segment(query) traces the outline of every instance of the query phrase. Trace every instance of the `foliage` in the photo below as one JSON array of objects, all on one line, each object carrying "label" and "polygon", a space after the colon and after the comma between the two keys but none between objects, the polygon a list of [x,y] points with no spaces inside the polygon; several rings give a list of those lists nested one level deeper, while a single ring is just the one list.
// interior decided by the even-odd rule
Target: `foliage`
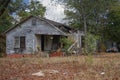
[{"label": "foliage", "polygon": [[73,41],[71,39],[64,37],[61,39],[61,42],[63,45],[64,50],[67,51],[70,46],[72,45]]},{"label": "foliage", "polygon": [[[88,32],[98,36],[101,36],[101,39],[104,39],[105,38],[105,34],[106,32],[108,33],[107,37],[109,37],[110,33],[112,36],[108,39],[112,38],[111,40],[112,40],[114,36],[115,37],[120,33],[120,30],[117,29],[120,27],[116,27],[116,30],[115,28],[114,31],[105,30],[107,29],[104,30],[109,23],[108,22],[110,16],[106,16],[110,13],[111,9],[111,6],[116,5],[116,2],[120,1],[118,0],[62,0],[61,2],[65,4],[66,8],[65,9],[66,18],[69,22],[71,26],[76,27],[79,29],[84,30],[85,35],[86,39],[88,37],[86,33]],[[115,19],[117,20],[113,19],[115,21],[116,25],[120,23],[118,18],[119,16]],[[86,46],[88,46],[88,43],[86,43],[87,41],[85,43]],[[120,14],[119,12],[117,15],[115,14],[113,15],[117,16],[119,14]],[[120,10],[119,8],[116,8],[116,10]],[[114,41],[119,37],[115,38],[114,37],[115,40]],[[113,30],[112,27],[111,26],[111,30]],[[111,19],[111,21],[113,17],[114,18],[113,16]],[[116,35],[113,34],[117,33],[116,34]],[[119,38],[118,41],[120,41]],[[57,0],[59,1],[61,0]],[[119,7],[118,5],[117,7]],[[91,49],[90,50],[91,52]]]},{"label": "foliage", "polygon": [[0,16],[2,16],[2,15],[5,11],[7,7],[11,0],[0,0]]},{"label": "foliage", "polygon": [[[116,0],[105,1],[107,0],[96,0],[98,1],[94,0],[95,1],[91,0],[93,1],[89,0],[62,0],[63,2],[64,4],[65,2],[66,7],[65,11],[66,17],[66,19],[68,19],[71,25],[72,24],[74,26],[78,27],[78,29],[82,29],[80,28],[84,29],[85,33],[87,32],[85,31],[95,32],[93,33],[98,33],[101,28],[106,22],[106,18],[105,17],[109,8],[113,2]],[[96,32],[97,30],[98,32]]]},{"label": "foliage", "polygon": [[29,6],[28,7],[29,11],[30,9],[30,14],[37,16],[44,17],[44,12],[45,14],[46,8],[38,1],[34,1],[32,0]]},{"label": "foliage", "polygon": [[84,53],[88,55],[94,54],[96,50],[96,46],[97,36],[94,35],[90,33],[87,33],[85,39],[85,45],[86,43],[85,48],[85,52]]},{"label": "foliage", "polygon": [[[3,7],[5,8],[4,15],[3,13],[1,17],[0,15],[0,29],[1,31],[0,32],[4,32],[6,30],[13,25],[11,24],[17,20],[14,19],[15,13],[16,15],[21,8],[23,11],[26,9],[23,10],[23,7],[25,7],[23,3],[22,4],[22,0],[11,0],[9,3],[8,7]],[[5,0],[7,1],[9,0]],[[4,2],[5,2],[5,1],[4,0]],[[14,15],[14,16],[13,17],[13,15]]]},{"label": "foliage", "polygon": [[12,22],[12,18],[9,14],[7,9],[1,17],[0,15],[0,33],[4,32],[6,30],[12,26],[11,20]]},{"label": "foliage", "polygon": [[45,14],[46,8],[39,2],[41,1],[37,1],[31,0],[31,2],[29,4],[23,3],[23,0],[14,0],[16,1],[12,1],[10,6],[9,7],[10,12],[12,13],[16,13],[16,15],[17,15],[22,19],[23,19],[31,15],[37,16],[44,17],[44,12]]},{"label": "foliage", "polygon": [[117,4],[112,6],[110,11],[108,15],[109,22],[108,20],[107,28],[106,26],[104,30],[105,33],[104,35],[106,36],[103,36],[107,39],[112,40],[110,41],[114,41],[120,43],[120,39],[119,35],[120,31],[120,1],[119,3],[115,3]]},{"label": "foliage", "polygon": [[46,10],[45,6],[44,8],[43,6],[40,2],[36,1],[34,1],[32,0],[30,4],[23,3],[23,0],[11,0],[11,3],[10,1],[8,7],[5,7],[4,15],[3,13],[0,17],[0,33],[4,32],[6,30],[12,26],[14,21],[14,24],[17,20],[18,19],[13,17],[18,16],[18,18],[24,19],[25,18],[29,16],[29,15],[33,15],[43,17]]}]

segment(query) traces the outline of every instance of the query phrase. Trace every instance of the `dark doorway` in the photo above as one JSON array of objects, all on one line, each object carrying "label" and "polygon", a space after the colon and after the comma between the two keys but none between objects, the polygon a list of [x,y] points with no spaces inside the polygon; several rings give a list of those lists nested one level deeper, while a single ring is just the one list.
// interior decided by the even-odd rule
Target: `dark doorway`
[{"label": "dark doorway", "polygon": [[85,48],[85,36],[81,36],[81,47],[84,48]]},{"label": "dark doorway", "polygon": [[53,43],[52,50],[58,50],[56,49],[60,48],[60,36],[56,35],[54,35],[53,38]]},{"label": "dark doorway", "polygon": [[44,51],[44,35],[41,35],[41,50]]}]

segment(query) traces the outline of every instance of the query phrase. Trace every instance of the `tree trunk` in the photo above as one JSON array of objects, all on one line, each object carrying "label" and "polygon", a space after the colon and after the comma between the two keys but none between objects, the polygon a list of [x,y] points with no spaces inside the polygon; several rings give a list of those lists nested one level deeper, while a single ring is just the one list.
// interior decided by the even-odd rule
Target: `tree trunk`
[{"label": "tree trunk", "polygon": [[87,32],[87,22],[85,16],[84,18],[84,32],[85,36]]}]

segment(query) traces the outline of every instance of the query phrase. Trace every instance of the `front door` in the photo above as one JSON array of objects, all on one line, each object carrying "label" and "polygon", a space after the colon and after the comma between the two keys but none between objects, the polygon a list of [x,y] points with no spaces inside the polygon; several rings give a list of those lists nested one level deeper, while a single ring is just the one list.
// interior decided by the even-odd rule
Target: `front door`
[{"label": "front door", "polygon": [[42,35],[41,38],[41,44],[42,48],[41,46],[42,51],[51,51],[52,49],[53,36],[49,35]]},{"label": "front door", "polygon": [[58,35],[54,35],[53,37],[53,41],[52,50],[56,50],[60,48],[60,36]]}]

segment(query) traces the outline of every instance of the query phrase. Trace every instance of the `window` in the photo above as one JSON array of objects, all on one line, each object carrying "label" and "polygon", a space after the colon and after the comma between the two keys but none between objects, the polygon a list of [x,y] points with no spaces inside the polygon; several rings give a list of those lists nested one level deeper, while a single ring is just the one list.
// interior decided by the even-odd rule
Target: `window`
[{"label": "window", "polygon": [[25,47],[25,36],[21,36],[23,37],[20,37],[20,48],[24,49]]},{"label": "window", "polygon": [[17,48],[25,49],[26,46],[24,45],[26,44],[25,41],[25,36],[21,36],[19,37],[15,37],[15,42],[14,47]]},{"label": "window", "polygon": [[15,41],[14,39],[15,43],[14,46],[16,47],[14,48],[19,48],[19,37],[15,37]]}]

